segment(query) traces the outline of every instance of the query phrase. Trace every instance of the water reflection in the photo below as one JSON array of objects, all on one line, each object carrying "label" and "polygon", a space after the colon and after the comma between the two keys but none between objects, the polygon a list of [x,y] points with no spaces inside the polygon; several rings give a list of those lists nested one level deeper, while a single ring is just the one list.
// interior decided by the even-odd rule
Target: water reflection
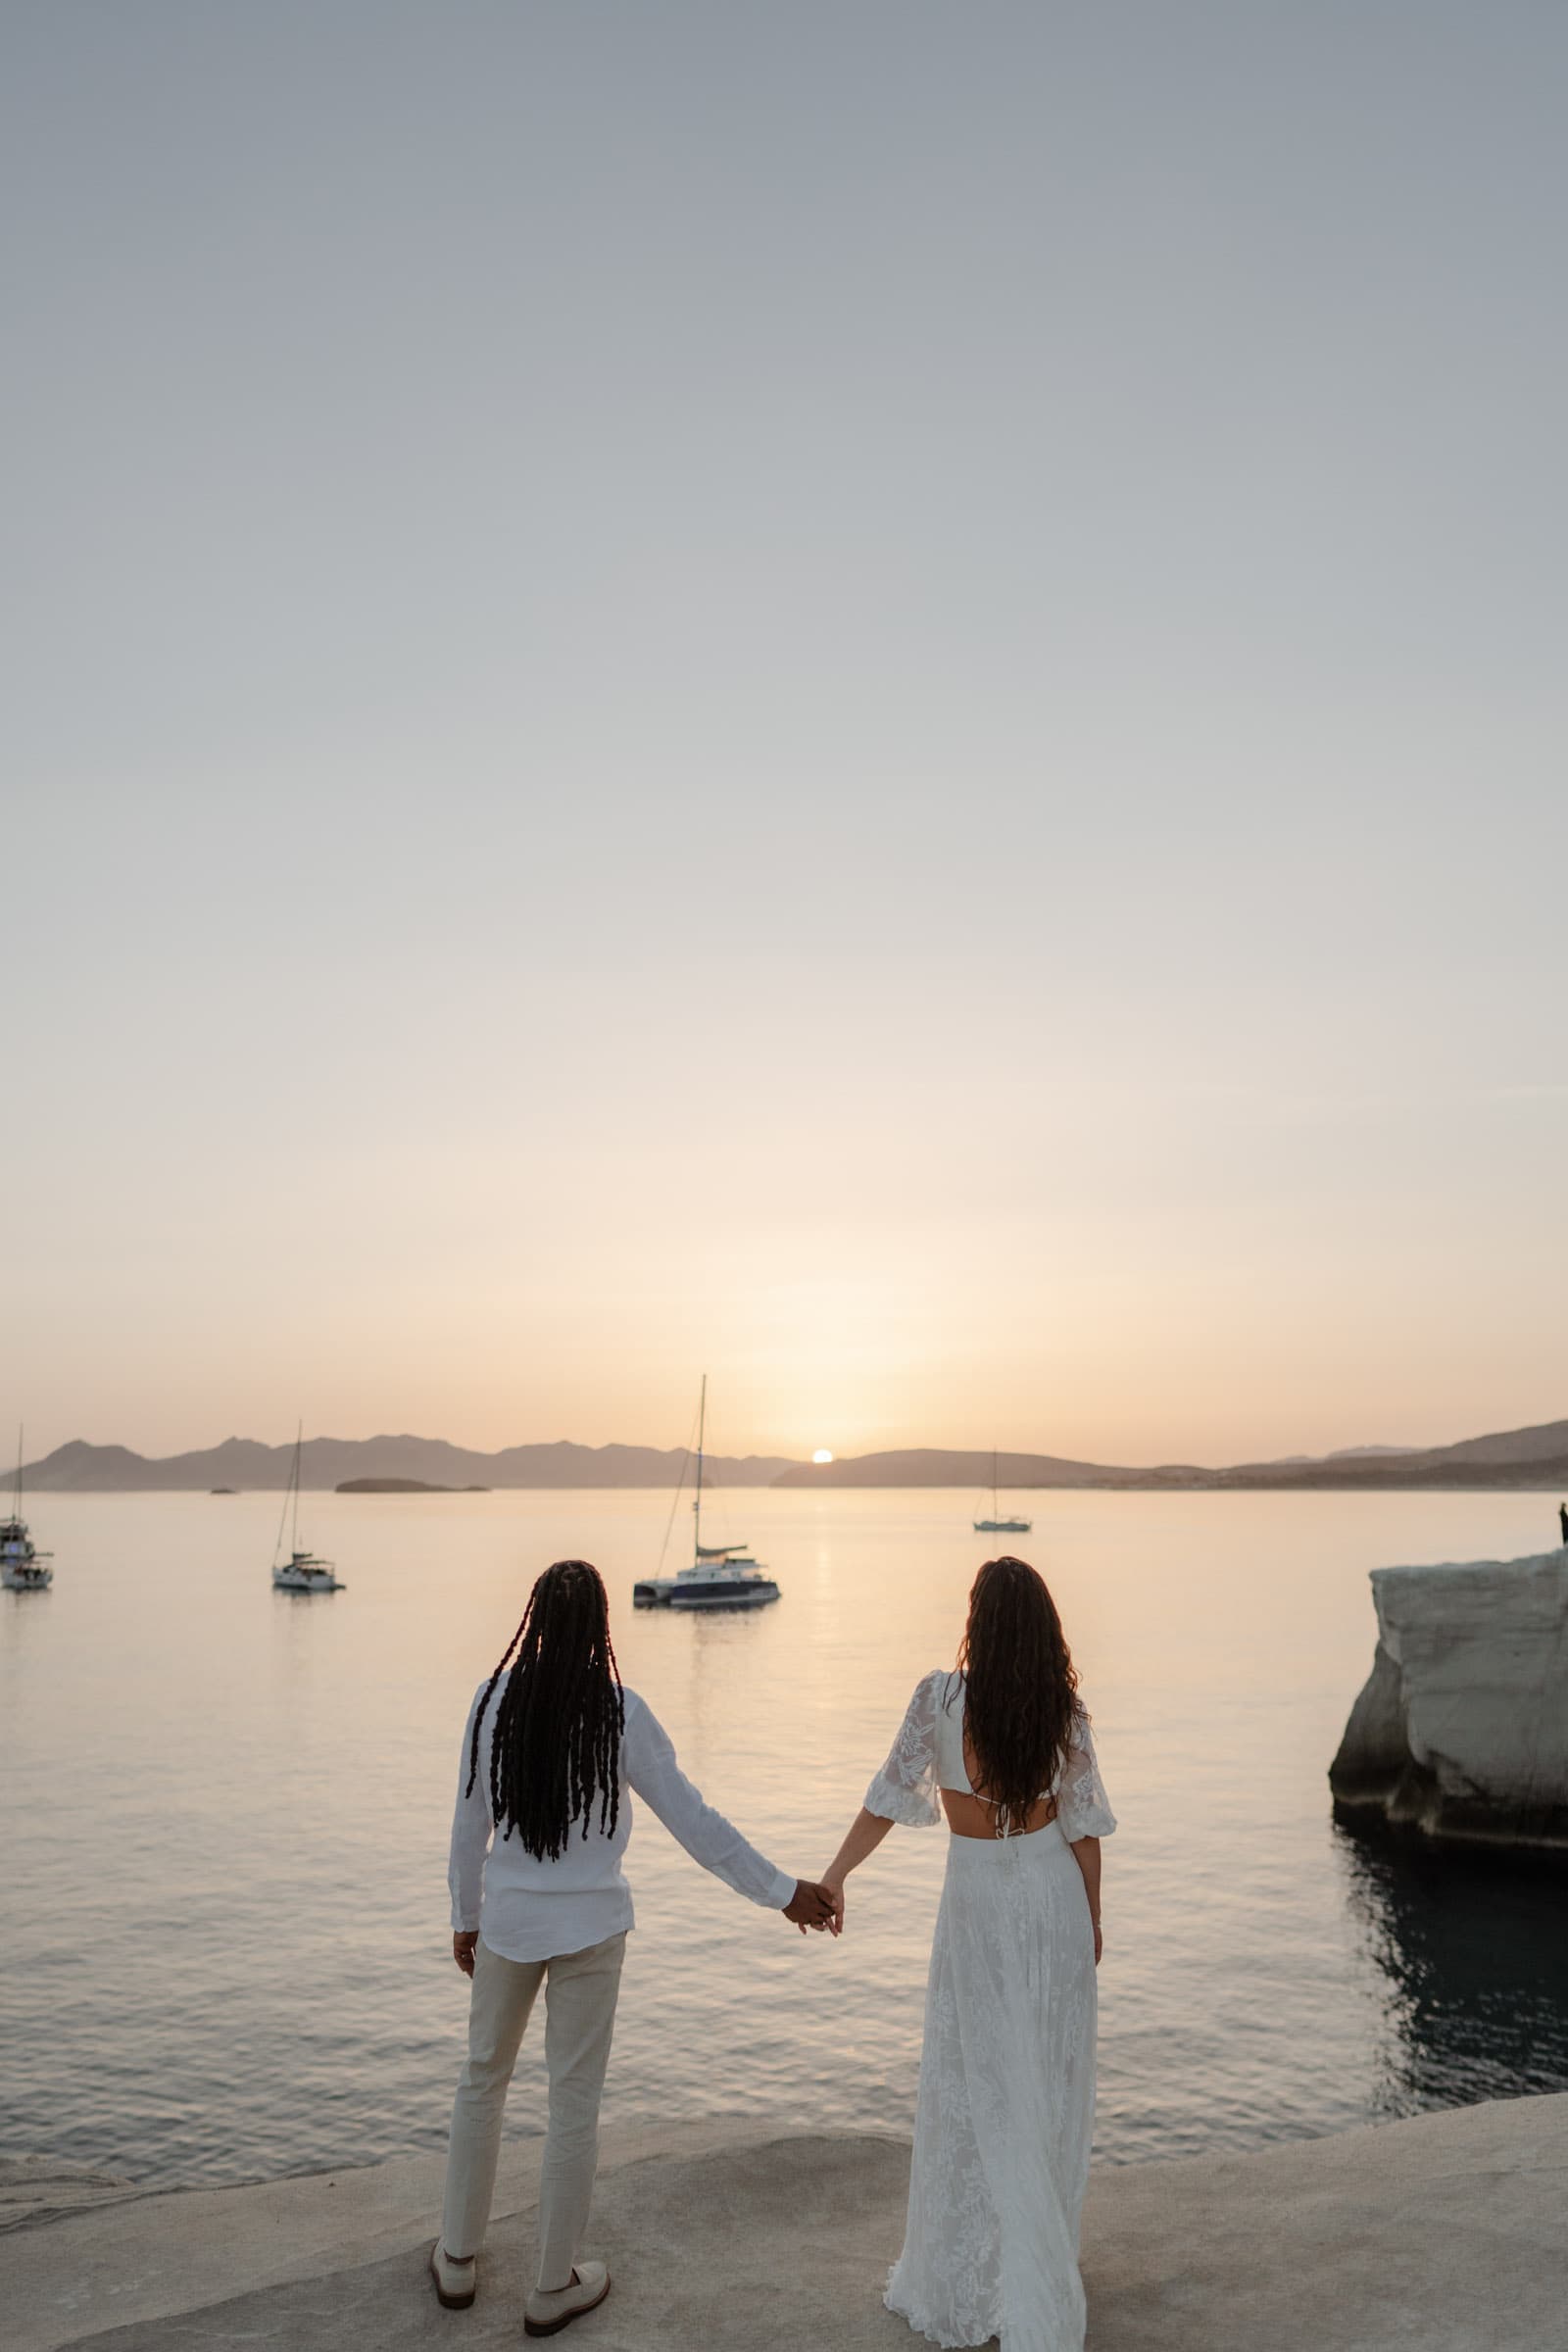
[{"label": "water reflection", "polygon": [[[731,1616],[631,1610],[631,1582],[654,1563],[670,1499],[637,1492],[316,1499],[312,1521],[350,1588],[331,1599],[275,1594],[266,1569],[277,1530],[276,1496],[51,1496],[49,1533],[60,1572],[48,1595],[0,1595],[0,1870],[7,1945],[0,1975],[0,2153],[42,2153],[161,2184],[310,2171],[443,2145],[466,2011],[446,1934],[446,1843],[463,1713],[519,1619],[532,1573],[556,1556],[588,1555],[607,1569],[623,1674],[657,1711],[704,1793],[787,1869],[821,1868],[883,1757],[917,1677],[953,1654],[978,1545],[952,1494],[762,1491],[747,1495],[747,1531],[784,1588],[779,1606]],[[1310,2135],[1433,2104],[1568,2085],[1568,1900],[1533,1875],[1461,1873],[1379,1855],[1328,1831],[1323,1774],[1369,1655],[1368,1567],[1389,1558],[1503,1558],[1535,1544],[1538,1495],[1059,1494],[1041,1497],[1037,1542],[1073,1632],[1122,1825],[1108,1855],[1112,1935],[1102,1981],[1100,2159],[1123,2163]],[[639,1921],[616,2035],[612,2113],[628,2128],[675,2116],[744,2112],[762,2130],[907,2131],[912,2117],[928,1953],[946,1856],[940,1835],[900,1832],[862,1876],[845,1941],[801,1940],[708,1878],[645,1816],[631,1850]],[[525,2045],[513,2128],[537,2113],[541,2052]]]},{"label": "water reflection", "polygon": [[1373,2095],[1374,2113],[1383,2118],[1494,2097],[1568,2089],[1568,1868],[1487,1854],[1429,1853],[1340,1830],[1336,1838],[1350,1909],[1362,1932],[1366,1951],[1387,1984],[1386,2022]]}]

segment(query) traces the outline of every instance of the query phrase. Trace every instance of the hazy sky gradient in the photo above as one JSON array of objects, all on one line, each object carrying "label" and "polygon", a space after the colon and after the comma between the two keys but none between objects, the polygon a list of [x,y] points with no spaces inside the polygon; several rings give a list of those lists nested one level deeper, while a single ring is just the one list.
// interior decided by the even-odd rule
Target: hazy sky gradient
[{"label": "hazy sky gradient", "polygon": [[1558,5],[740,6],[56,5],[6,12],[0,60],[0,217],[7,224],[3,579],[11,1055],[1,1406],[40,1449],[76,1433],[161,1451],[227,1435],[411,1428],[484,1445],[554,1436],[679,1443],[706,1365],[725,1449],[991,1442],[1134,1461],[1450,1437],[1568,1413],[1564,470],[1568,17]]}]

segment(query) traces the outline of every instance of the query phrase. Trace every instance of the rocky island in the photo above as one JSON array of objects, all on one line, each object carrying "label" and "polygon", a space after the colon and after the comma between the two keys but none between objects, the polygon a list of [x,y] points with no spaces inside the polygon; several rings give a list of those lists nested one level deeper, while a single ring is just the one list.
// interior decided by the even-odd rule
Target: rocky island
[{"label": "rocky island", "polygon": [[460,1493],[474,1494],[492,1492],[487,1486],[469,1485],[460,1488],[409,1478],[389,1477],[366,1477],[340,1482],[333,1491],[339,1494],[448,1494]]},{"label": "rocky island", "polygon": [[1356,1700],[1329,1776],[1337,1815],[1350,1827],[1373,1822],[1432,1842],[1493,1843],[1568,1855],[1568,1548],[1513,1560],[1383,1568],[1371,1573],[1378,1636],[1371,1675]]}]

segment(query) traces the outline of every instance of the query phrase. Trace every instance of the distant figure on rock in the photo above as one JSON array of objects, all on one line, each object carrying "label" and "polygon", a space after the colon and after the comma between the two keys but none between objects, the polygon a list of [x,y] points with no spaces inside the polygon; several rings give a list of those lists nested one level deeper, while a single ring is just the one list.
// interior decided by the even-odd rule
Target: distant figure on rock
[{"label": "distant figure on rock", "polygon": [[1562,1543],[1568,1546],[1568,1501],[1559,1503],[1559,1518]]},{"label": "distant figure on rock", "polygon": [[[610,1635],[607,1592],[595,1567],[566,1559],[541,1574],[499,1666],[475,1695],[464,1734],[449,1873],[455,1962],[472,1982],[467,2050],[453,2112],[441,2236],[429,2258],[439,2301],[449,2309],[470,2306],[492,2200],[507,2091],[536,1995],[544,1989],[549,2110],[540,2184],[537,2285],[524,2302],[524,2333],[552,2335],[605,2299],[612,2283],[606,2265],[581,2258],[596,2170],[598,2117],[633,1904],[620,1862],[633,1826],[628,1791],[643,1799],[694,1859],[737,1892],[806,1928],[829,1928],[835,1908],[826,1890],[781,1872],[710,1806],[680,1771],[671,1741],[646,1703],[621,1685]],[[701,2045],[701,2019],[693,2019],[693,2051]]]},{"label": "distant figure on rock", "polygon": [[886,2289],[886,2305],[937,2344],[971,2346],[1000,2336],[1003,2352],[1082,2352],[1087,2318],[1077,2251],[1094,2127],[1102,1838],[1115,1829],[1058,1614],[1045,1583],[1026,1562],[1004,1555],[978,1571],[956,1671],[935,1670],[918,1684],[891,1750],[825,1879],[842,1929],[845,1878],[879,1845],[894,1824],[948,1825],[952,1834],[931,1959],[905,2243]]}]

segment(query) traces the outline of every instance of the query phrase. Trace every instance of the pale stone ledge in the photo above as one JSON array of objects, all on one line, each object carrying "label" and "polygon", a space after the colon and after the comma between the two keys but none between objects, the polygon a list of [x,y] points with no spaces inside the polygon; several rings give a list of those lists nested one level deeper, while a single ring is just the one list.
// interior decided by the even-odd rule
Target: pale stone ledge
[{"label": "pale stone ledge", "polygon": [[[1563,2352],[1568,2295],[1568,2094],[1490,2104],[1242,2155],[1096,2170],[1084,2231],[1092,2352]],[[484,2352],[520,2346],[538,2147],[508,2157],[475,2308],[462,2315],[438,2309],[423,2269],[439,2204],[442,2164],[430,2156],[243,2188],[132,2197],[12,2229],[0,2238],[0,2310],[7,2352],[211,2352],[260,2344],[270,2352]],[[592,2249],[610,2261],[616,2284],[604,2308],[566,2331],[571,2352],[913,2352],[919,2340],[879,2305],[881,2281],[901,2237],[907,2145],[879,2135],[760,2138],[753,2126],[702,2124],[606,2139]]]}]

